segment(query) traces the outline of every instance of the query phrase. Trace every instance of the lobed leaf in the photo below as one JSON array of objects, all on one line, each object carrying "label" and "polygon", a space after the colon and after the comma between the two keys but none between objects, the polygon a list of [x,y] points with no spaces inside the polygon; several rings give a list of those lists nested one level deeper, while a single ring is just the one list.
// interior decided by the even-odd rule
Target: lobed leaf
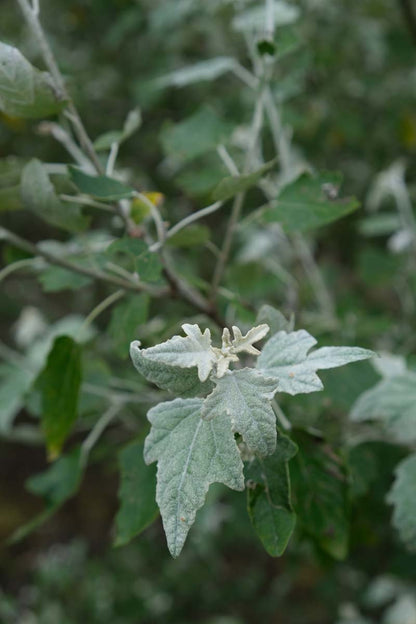
[{"label": "lobed leaf", "polygon": [[279,383],[278,391],[293,395],[318,391],[323,389],[323,385],[316,373],[317,370],[329,369],[341,366],[351,362],[367,359],[375,355],[372,351],[356,347],[324,347],[308,353],[311,348],[316,344],[316,339],[303,329],[293,332],[280,331],[269,339],[257,360],[257,367],[266,375],[277,378]]},{"label": "lobed leaf", "polygon": [[177,399],[157,405],[149,411],[148,418],[152,425],[150,433],[146,439],[144,455],[146,464],[158,461],[156,499],[160,509],[169,549],[174,558],[180,554],[190,528],[194,522],[197,510],[203,505],[210,484],[218,482],[236,490],[244,490],[243,466],[239,451],[232,433],[229,420],[225,414],[221,414],[211,422],[201,419],[202,399]]},{"label": "lobed leaf", "polygon": [[168,390],[181,397],[191,397],[206,394],[212,390],[213,386],[211,382],[207,381],[202,383],[199,379],[196,369],[184,369],[153,361],[148,359],[143,356],[143,350],[140,350],[140,341],[133,341],[130,346],[130,355],[134,365],[138,372],[146,378],[150,382],[156,384],[160,389]]},{"label": "lobed leaf", "polygon": [[153,362],[184,368],[198,367],[198,376],[201,382],[206,381],[216,361],[215,354],[211,347],[211,334],[209,329],[205,329],[203,334],[197,325],[185,324],[181,326],[186,334],[186,337],[175,336],[165,342],[144,350],[141,352],[143,357]]},{"label": "lobed leaf", "polygon": [[241,434],[245,442],[251,451],[261,456],[268,455],[274,452],[276,445],[276,424],[275,415],[271,406],[270,401],[276,392],[278,383],[276,379],[264,376],[261,372],[254,369],[245,368],[240,370],[229,371],[222,377],[214,380],[216,385],[212,393],[205,399],[202,409],[202,417],[206,420],[213,420],[224,415],[230,417],[233,430]]}]

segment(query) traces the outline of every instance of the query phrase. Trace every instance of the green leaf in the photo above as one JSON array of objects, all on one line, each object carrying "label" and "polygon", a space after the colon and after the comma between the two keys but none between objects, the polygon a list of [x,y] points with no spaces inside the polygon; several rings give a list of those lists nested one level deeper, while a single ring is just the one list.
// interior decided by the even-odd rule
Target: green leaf
[{"label": "green leaf", "polygon": [[55,339],[48,357],[46,365],[40,374],[36,382],[36,388],[41,391],[42,403],[42,428],[44,432],[49,455],[53,458],[59,454],[63,444],[71,430],[77,416],[78,399],[82,377],[81,370],[81,346],[68,336],[60,336]]},{"label": "green leaf", "polygon": [[245,192],[258,183],[264,175],[270,171],[276,165],[276,160],[272,160],[261,167],[257,170],[247,175],[232,176],[224,178],[215,188],[212,195],[214,201],[224,201],[236,195],[236,194]]},{"label": "green leaf", "polygon": [[55,462],[43,473],[30,477],[25,484],[28,491],[37,496],[41,496],[45,500],[46,506],[45,510],[36,516],[27,523],[16,530],[9,539],[7,543],[14,543],[23,539],[48,519],[62,506],[64,502],[70,498],[78,491],[81,481],[83,472],[79,461],[80,453],[78,448],[69,454],[61,457]]},{"label": "green leaf", "polygon": [[347,555],[349,531],[348,506],[348,492],[346,472],[342,459],[328,445],[305,434],[298,434],[296,440],[299,447],[299,452],[291,464],[292,492],[295,510],[297,514],[298,521],[305,533],[311,536],[316,540],[320,547],[336,559],[343,559]]},{"label": "green leaf", "polygon": [[270,338],[264,347],[257,361],[257,367],[266,375],[277,378],[278,382],[278,392],[283,392],[293,395],[318,391],[323,389],[323,385],[316,373],[317,370],[329,369],[339,367],[351,362],[367,359],[375,355],[372,351],[356,347],[324,347],[308,353],[317,341],[305,329],[289,333],[281,331]]},{"label": "green leaf", "polygon": [[150,252],[147,244],[143,241],[138,239],[125,237],[117,240],[110,244],[105,253],[111,260],[121,264],[126,270],[136,273],[142,281],[149,282],[158,282],[161,276],[162,266],[160,259],[157,253]]},{"label": "green leaf", "polygon": [[161,139],[164,151],[168,155],[179,159],[182,161],[188,161],[210,150],[214,150],[218,145],[227,141],[233,129],[232,125],[223,121],[210,107],[206,106],[199,110],[190,117],[177,124],[165,127],[161,135]]},{"label": "green leaf", "polygon": [[54,90],[52,77],[48,73],[40,71],[31,65],[17,48],[0,42],[0,111],[11,117],[30,118],[41,118],[57,113],[65,106],[65,102],[58,99]]},{"label": "green leaf", "polygon": [[143,458],[144,442],[136,442],[123,449],[119,455],[121,478],[119,493],[120,507],[116,517],[116,534],[115,545],[120,546],[128,543],[131,539],[139,534],[150,524],[155,520],[159,512],[155,499],[156,485],[156,470],[154,466],[146,466]]},{"label": "green leaf", "polygon": [[202,399],[176,399],[158,405],[149,411],[148,418],[152,425],[151,431],[145,442],[145,460],[147,464],[158,461],[156,500],[160,509],[169,549],[173,557],[177,557],[180,553],[190,528],[194,522],[197,511],[203,504],[210,485],[216,481],[236,490],[244,490],[243,466],[239,451],[232,432],[229,420],[225,414],[220,414],[214,420],[207,422],[201,418]]},{"label": "green leaf", "polygon": [[71,179],[80,192],[94,197],[102,201],[107,201],[111,202],[126,198],[130,198],[136,193],[134,189],[125,185],[117,180],[104,175],[92,176],[85,173],[80,169],[70,165],[68,169]]},{"label": "green leaf", "polygon": [[270,328],[271,335],[273,335],[280,331],[285,331],[289,333],[293,331],[294,321],[293,317],[288,321],[281,312],[272,306],[266,304],[261,307],[256,318],[256,324],[267,324]]},{"label": "green leaf", "polygon": [[255,457],[246,468],[248,514],[253,525],[267,552],[272,556],[280,556],[286,548],[295,526],[296,516],[292,508],[291,502],[290,481],[288,463],[298,451],[297,446],[287,437],[279,434],[277,438],[277,446],[273,454],[263,458]]},{"label": "green leaf", "polygon": [[148,294],[138,294],[129,296],[113,308],[109,328],[109,333],[113,340],[116,354],[121,357],[127,358],[129,353],[129,348],[131,337],[135,335],[137,327],[146,322],[148,316],[149,298]]},{"label": "green leaf", "polygon": [[103,134],[96,139],[93,144],[96,151],[103,151],[111,149],[111,147],[115,142],[119,145],[131,137],[141,124],[141,114],[139,109],[134,109],[129,112],[126,119],[122,130],[116,131],[110,131]]},{"label": "green leaf", "polygon": [[142,350],[142,356],[149,361],[183,368],[197,367],[200,381],[203,382],[207,380],[210,373],[216,362],[216,358],[211,346],[211,334],[209,329],[205,329],[203,334],[197,325],[183,324],[182,327],[187,337],[176,336],[162,343],[150,348]]},{"label": "green leaf", "polygon": [[191,225],[179,231],[173,236],[167,240],[167,245],[178,248],[188,248],[197,246],[201,246],[210,239],[210,231],[209,227],[195,224],[196,225]]},{"label": "green leaf", "polygon": [[402,540],[410,550],[416,552],[416,454],[412,454],[404,460],[400,462],[395,471],[396,478],[387,498],[388,502],[394,505],[393,522]]},{"label": "green leaf", "polygon": [[178,87],[183,87],[197,82],[214,80],[235,67],[235,60],[230,57],[218,57],[199,62],[166,75],[155,80],[155,86],[162,88],[171,86]]},{"label": "green leaf", "polygon": [[288,232],[309,230],[326,225],[358,209],[359,203],[355,198],[337,199],[338,190],[343,177],[337,173],[326,173],[315,177],[305,173],[295,181],[283,188],[279,196],[263,214],[263,219],[267,222],[277,222]]},{"label": "green leaf", "polygon": [[412,444],[416,442],[416,373],[409,372],[407,373],[387,378],[362,394],[354,405],[351,414],[351,419],[356,422],[369,421],[379,421],[396,443]]},{"label": "green leaf", "polygon": [[84,217],[80,211],[80,207],[69,203],[61,203],[50,180],[45,167],[38,159],[32,159],[23,169],[21,181],[21,195],[24,207],[33,212],[45,221],[51,224],[72,232],[76,232],[85,229],[89,222],[88,218]]},{"label": "green leaf", "polygon": [[[65,269],[57,266],[49,266],[37,277],[42,286],[43,292],[58,292],[66,289],[73,290],[77,290],[91,283],[92,279],[86,276]],[[81,266],[85,266],[86,263],[78,261],[76,262]]]},{"label": "green leaf", "polygon": [[224,413],[230,418],[233,429],[242,435],[245,442],[251,451],[262,456],[273,453],[276,446],[276,418],[270,403],[277,389],[278,384],[276,379],[265,376],[255,369],[246,368],[238,370],[227,371],[223,377],[214,380],[216,385],[212,393],[205,399],[202,410],[202,417],[207,420],[214,420]]},{"label": "green leaf", "polygon": [[192,397],[206,394],[211,391],[213,386],[211,382],[207,381],[203,383],[199,380],[196,368],[192,369],[184,369],[169,365],[151,361],[143,356],[139,341],[133,341],[130,346],[130,355],[134,365],[138,372],[146,378],[150,382],[156,384],[159,388],[170,391],[177,395],[184,397]]}]

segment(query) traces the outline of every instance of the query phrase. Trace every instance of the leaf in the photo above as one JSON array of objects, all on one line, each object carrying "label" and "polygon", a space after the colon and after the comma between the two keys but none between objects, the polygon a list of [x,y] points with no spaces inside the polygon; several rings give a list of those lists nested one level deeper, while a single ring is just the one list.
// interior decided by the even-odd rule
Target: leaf
[{"label": "leaf", "polygon": [[256,318],[256,324],[267,324],[270,328],[271,336],[280,331],[285,331],[289,333],[293,331],[294,323],[293,317],[288,321],[281,312],[275,308],[266,304],[261,307]]},{"label": "leaf", "polygon": [[184,397],[192,397],[205,394],[211,391],[213,386],[211,382],[207,381],[203,383],[198,379],[197,369],[183,369],[152,361],[143,357],[140,347],[140,342],[136,340],[131,343],[130,348],[130,355],[134,365],[138,372],[146,378],[150,382],[156,384],[159,388],[170,391],[177,395]]},{"label": "leaf", "polygon": [[137,274],[142,281],[149,282],[158,282],[161,276],[162,266],[160,259],[157,253],[150,252],[147,244],[143,240],[125,237],[114,241],[108,247],[105,253],[111,260],[121,264],[129,271]]},{"label": "leaf", "polygon": [[210,106],[204,106],[191,116],[179,123],[164,128],[161,135],[161,140],[164,151],[166,155],[173,157],[182,161],[189,161],[211,150],[214,150],[218,145],[227,141],[233,129],[232,125],[223,121]]},{"label": "leaf", "polygon": [[201,382],[206,381],[212,369],[216,362],[215,354],[211,347],[211,334],[209,329],[205,329],[203,334],[197,325],[183,324],[182,327],[187,337],[175,336],[167,341],[150,348],[142,350],[142,357],[153,362],[186,368],[198,367],[198,376]]},{"label": "leaf", "polygon": [[394,441],[405,444],[412,444],[416,442],[416,374],[408,371],[408,373],[392,377],[388,377],[361,395],[352,408],[351,419],[356,422],[369,421],[377,421],[381,423],[389,435],[391,435]]},{"label": "leaf", "polygon": [[36,381],[36,388],[41,391],[42,403],[42,428],[44,432],[48,451],[51,458],[56,457],[60,452],[63,444],[71,430],[77,416],[78,399],[82,377],[81,370],[81,346],[68,336],[59,336],[55,340],[48,356],[47,362]]},{"label": "leaf", "polygon": [[210,484],[218,482],[236,490],[244,490],[243,465],[228,419],[225,414],[221,414],[209,423],[201,418],[202,399],[177,399],[157,405],[149,411],[148,418],[153,426],[145,442],[145,463],[158,462],[156,499],[160,509],[169,549],[173,557],[177,557],[180,553],[190,528],[194,522],[197,510],[203,505]]},{"label": "leaf", "polygon": [[159,88],[172,86],[177,87],[183,87],[196,82],[214,80],[229,71],[234,69],[235,65],[235,60],[230,57],[218,57],[200,62],[173,72],[155,80],[154,84]]},{"label": "leaf", "polygon": [[116,516],[116,531],[115,546],[122,546],[139,534],[150,524],[155,520],[159,512],[155,499],[156,483],[156,470],[154,466],[146,466],[143,459],[144,442],[135,442],[122,450],[119,455],[121,478],[119,493],[120,507]]},{"label": "leaf", "polygon": [[130,198],[136,193],[134,189],[125,185],[117,180],[104,175],[92,176],[85,173],[79,168],[69,165],[68,169],[71,179],[80,192],[94,197],[102,201],[107,201],[111,202],[126,198]]},{"label": "leaf", "polygon": [[73,451],[69,454],[61,457],[55,462],[43,473],[30,477],[26,482],[26,489],[37,496],[41,496],[45,500],[46,506],[45,510],[36,516],[27,523],[16,530],[9,539],[7,543],[14,543],[24,538],[53,515],[63,504],[67,500],[73,496],[78,490],[81,482],[83,472],[79,461],[80,453],[79,448]]},{"label": "leaf", "polygon": [[236,176],[230,176],[223,179],[215,188],[212,195],[214,201],[224,201],[236,195],[237,194],[245,192],[258,183],[266,173],[267,173],[276,165],[276,160],[274,159],[261,167],[257,170],[249,174]]},{"label": "leaf", "polygon": [[90,220],[81,214],[80,207],[69,203],[61,203],[50,180],[45,167],[38,159],[32,159],[23,169],[21,181],[21,195],[24,207],[33,212],[45,221],[51,224],[72,232],[76,232],[85,229]]},{"label": "leaf", "polygon": [[129,112],[123,126],[123,129],[118,131],[110,131],[103,134],[96,139],[93,144],[96,151],[103,151],[111,149],[112,145],[115,143],[119,145],[132,136],[140,127],[142,119],[140,109],[136,108]]},{"label": "leaf", "polygon": [[[256,32],[263,32],[266,19],[266,10],[264,6],[250,8],[237,15],[232,22],[232,27],[237,31],[241,31],[250,30]],[[281,0],[274,0],[273,5],[273,21],[276,26],[279,26],[292,23],[297,20],[300,14],[299,8]]]},{"label": "leaf", "polygon": [[278,392],[285,392],[292,395],[318,391],[323,389],[323,385],[315,371],[338,367],[348,363],[370,358],[374,355],[372,351],[356,347],[323,347],[308,354],[309,350],[316,344],[316,340],[305,329],[289,333],[280,331],[267,341],[257,361],[257,367],[266,375],[277,378],[279,383]]},{"label": "leaf", "polygon": [[289,232],[309,230],[326,225],[358,209],[359,203],[355,198],[337,199],[338,189],[342,180],[341,174],[326,173],[315,177],[305,173],[292,183],[284,187],[277,199],[263,214],[263,219],[267,222],[278,222],[285,231]]},{"label": "leaf", "polygon": [[0,42],[0,111],[9,116],[23,118],[42,118],[59,112],[65,106],[65,102],[58,99],[54,91],[52,78],[48,73],[40,71],[31,65],[17,48]]},{"label": "leaf", "polygon": [[[91,283],[92,279],[87,276],[82,275],[57,266],[49,266],[37,277],[42,286],[43,292],[57,292],[68,289],[73,290],[77,290]],[[87,264],[77,260],[77,264],[81,266],[86,266]]]},{"label": "leaf", "polygon": [[0,188],[0,212],[7,211],[11,211],[20,210],[24,208],[22,201],[21,194],[20,185],[17,185],[4,188]]},{"label": "leaf", "polygon": [[245,442],[251,451],[262,456],[273,453],[276,446],[276,418],[270,403],[277,389],[277,379],[267,377],[254,369],[245,368],[240,370],[228,371],[222,378],[214,380],[216,385],[212,393],[205,399],[202,409],[202,418],[210,421],[225,414],[230,418],[233,430],[241,434]]},{"label": "leaf", "polygon": [[286,548],[295,526],[296,517],[291,504],[290,481],[288,463],[298,451],[297,446],[287,437],[279,434],[277,438],[277,445],[274,453],[264,458],[255,457],[246,468],[247,490],[247,499],[248,513],[251,521],[268,554],[272,556],[280,556]]},{"label": "leaf", "polygon": [[123,358],[127,358],[129,351],[129,347],[131,338],[136,332],[137,327],[146,322],[148,316],[149,298],[148,294],[138,294],[130,296],[113,308],[108,331],[114,342],[116,354]]},{"label": "leaf", "polygon": [[347,555],[348,547],[349,526],[347,498],[348,494],[346,471],[342,460],[329,446],[304,434],[298,434],[296,440],[299,447],[299,452],[291,464],[292,488],[294,507],[297,514],[298,521],[305,533],[313,537],[321,548],[337,559],[343,559]]},{"label": "leaf", "polygon": [[394,505],[393,522],[402,540],[410,550],[416,552],[416,454],[414,453],[401,462],[400,462],[395,471],[396,479],[388,495],[387,499],[390,504]]},{"label": "leaf", "polygon": [[169,246],[179,248],[187,248],[201,246],[205,244],[210,238],[210,228],[206,226],[195,224],[196,225],[191,225],[179,231],[167,240],[166,243]]}]

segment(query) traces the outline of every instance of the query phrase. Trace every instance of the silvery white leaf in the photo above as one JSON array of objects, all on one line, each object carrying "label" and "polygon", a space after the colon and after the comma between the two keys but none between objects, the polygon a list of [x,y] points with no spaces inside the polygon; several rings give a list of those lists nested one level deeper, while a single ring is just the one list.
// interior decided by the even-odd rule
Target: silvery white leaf
[{"label": "silvery white leaf", "polygon": [[[232,22],[233,28],[238,31],[243,31],[250,30],[258,32],[264,30],[266,9],[263,2],[262,5],[248,9],[235,17]],[[273,6],[274,16],[274,22],[276,26],[279,26],[292,23],[297,20],[300,14],[299,8],[281,0],[274,0]]]},{"label": "silvery white leaf", "polygon": [[356,422],[369,421],[379,421],[396,442],[412,444],[416,441],[416,373],[409,372],[403,375],[386,378],[372,388],[361,395],[352,408],[351,419]]},{"label": "silvery white leaf", "polygon": [[206,394],[212,390],[213,384],[209,381],[201,382],[198,377],[196,368],[184,369],[154,361],[143,357],[143,350],[140,350],[140,341],[133,341],[130,346],[130,355],[133,363],[138,372],[146,378],[150,382],[156,384],[159,388],[170,391],[182,397],[191,397]]},{"label": "silvery white leaf", "polygon": [[266,336],[270,329],[270,327],[266,324],[262,324],[250,329],[244,337],[239,328],[235,326],[232,327],[234,336],[232,343],[233,351],[234,353],[245,352],[255,355],[257,355],[261,352],[253,346],[253,343],[259,342],[261,340]]},{"label": "silvery white leaf", "polygon": [[177,557],[180,553],[190,528],[194,522],[197,510],[202,506],[211,483],[220,482],[235,490],[244,490],[243,466],[240,454],[234,438],[229,420],[224,413],[210,423],[201,418],[202,399],[194,399],[177,399],[157,405],[149,411],[148,418],[152,425],[151,431],[146,439],[144,455],[146,463],[158,462],[156,499],[160,509],[169,549],[173,557]]},{"label": "silvery white leaf", "polygon": [[372,364],[375,369],[381,376],[386,378],[398,376],[406,374],[407,370],[406,360],[403,356],[399,355],[395,355],[388,353],[381,353],[380,357],[372,359]]},{"label": "silvery white leaf", "polygon": [[278,383],[276,379],[264,376],[261,372],[254,369],[245,368],[226,373],[221,379],[215,379],[216,386],[212,393],[205,399],[202,410],[202,417],[207,420],[213,420],[226,414],[230,418],[233,429],[242,435],[245,442],[252,452],[262,455],[269,455],[275,450],[276,442],[276,425],[275,416],[270,401],[276,392]]},{"label": "silvery white leaf", "polygon": [[209,329],[205,329],[203,334],[197,325],[184,324],[182,327],[187,337],[175,336],[165,342],[150,348],[142,350],[142,356],[151,361],[178,367],[185,368],[197,367],[200,381],[206,381],[216,361],[216,357],[214,352],[211,347],[211,335]]},{"label": "silvery white leaf", "polygon": [[291,394],[308,393],[323,390],[323,385],[316,373],[317,370],[335,368],[351,362],[370,358],[374,355],[372,351],[355,347],[324,347],[310,353],[307,352],[316,344],[316,339],[303,329],[289,333],[281,331],[274,335],[265,345],[257,361],[257,367],[266,375],[277,378],[279,382],[278,391]]}]

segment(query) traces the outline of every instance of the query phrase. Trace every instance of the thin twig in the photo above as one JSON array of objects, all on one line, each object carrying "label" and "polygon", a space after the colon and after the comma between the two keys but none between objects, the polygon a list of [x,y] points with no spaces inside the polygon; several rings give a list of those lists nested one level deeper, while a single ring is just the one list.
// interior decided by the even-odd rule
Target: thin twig
[{"label": "thin twig", "polygon": [[106,166],[106,174],[107,176],[111,176],[113,174],[117,157],[119,149],[119,143],[115,142],[111,144],[110,153],[108,157],[107,163]]},{"label": "thin twig", "polygon": [[92,449],[106,428],[110,423],[119,413],[123,405],[122,403],[117,402],[112,405],[107,410],[96,423],[84,441],[81,446],[80,459],[80,465],[83,470],[86,467],[89,455]]},{"label": "thin twig", "polygon": [[114,303],[120,299],[125,295],[125,291],[120,289],[116,291],[110,295],[102,301],[96,306],[92,310],[85,319],[80,329],[80,333],[82,333],[99,315]]},{"label": "thin twig", "polygon": [[[241,213],[246,193],[240,193],[235,197],[230,218],[228,223],[224,240],[220,256],[216,264],[212,281],[212,286],[210,300],[214,302],[217,296],[219,286],[223,277],[231,249],[233,239],[235,232]],[[250,144],[246,156],[243,173],[247,173],[250,167],[253,154],[255,151],[258,138],[261,130],[263,117],[264,91],[261,90],[257,99],[252,122],[250,137]]]},{"label": "thin twig", "polygon": [[27,0],[17,0],[24,17],[30,29],[36,38],[45,63],[54,81],[57,94],[59,98],[67,103],[68,117],[72,123],[73,127],[81,146],[89,157],[96,169],[97,173],[103,174],[103,169],[73,101],[66,88],[64,80],[45,35],[39,20],[38,12],[35,4],[33,8]]},{"label": "thin twig", "polygon": [[31,258],[26,258],[21,260],[20,260],[10,264],[3,268],[0,272],[0,282],[4,280],[8,276],[16,271],[27,267],[34,268],[34,265],[37,261],[37,259]]},{"label": "thin twig", "polygon": [[170,292],[165,288],[156,288],[146,284],[133,281],[129,281],[103,273],[99,271],[78,265],[57,256],[42,249],[38,246],[26,240],[4,228],[0,226],[0,240],[3,239],[7,240],[12,244],[21,249],[36,256],[40,256],[52,264],[59,266],[73,272],[87,276],[93,279],[117,286],[123,289],[136,292],[147,292],[155,297],[161,297],[165,296]]}]

